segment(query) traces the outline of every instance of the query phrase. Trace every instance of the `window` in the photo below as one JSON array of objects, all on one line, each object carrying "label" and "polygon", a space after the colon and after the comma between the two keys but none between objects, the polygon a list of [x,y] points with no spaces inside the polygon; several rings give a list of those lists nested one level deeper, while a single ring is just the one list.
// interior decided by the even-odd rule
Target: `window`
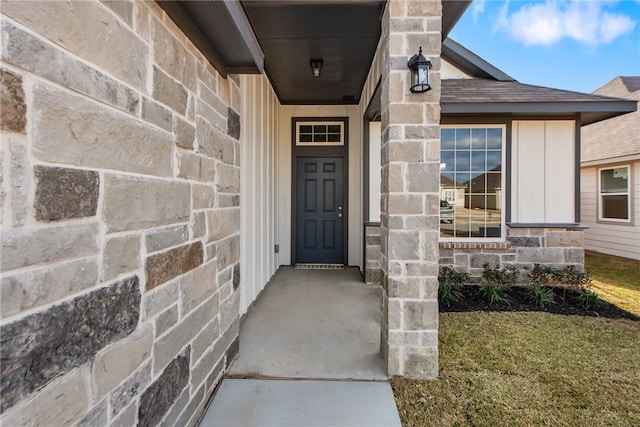
[{"label": "window", "polygon": [[612,221],[629,222],[631,217],[630,188],[630,166],[620,166],[620,167],[601,169],[599,171],[599,219],[602,220]]},{"label": "window", "polygon": [[344,122],[298,122],[296,130],[297,139],[296,140],[296,145],[302,146],[307,145],[344,145],[343,134]]},{"label": "window", "polygon": [[505,126],[465,126],[443,127],[441,131],[440,228],[440,237],[446,240],[450,239],[485,240],[489,239],[500,240],[503,235],[503,187],[504,176],[502,172]]}]

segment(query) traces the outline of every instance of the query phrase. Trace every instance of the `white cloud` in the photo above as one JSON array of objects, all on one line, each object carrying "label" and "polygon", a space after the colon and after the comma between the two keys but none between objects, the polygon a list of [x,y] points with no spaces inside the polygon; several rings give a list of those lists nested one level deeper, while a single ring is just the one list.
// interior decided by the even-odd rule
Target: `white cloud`
[{"label": "white cloud", "polygon": [[506,32],[516,40],[528,45],[551,45],[566,37],[588,45],[596,45],[609,43],[619,36],[634,29],[638,22],[623,14],[605,12],[605,7],[612,2],[575,0],[546,0],[542,2],[523,5],[517,10],[510,14],[508,0],[501,11],[496,24],[496,29]]},{"label": "white cloud", "polygon": [[473,18],[474,22],[476,22],[479,15],[484,12],[485,8],[485,1],[487,0],[474,0],[472,4],[472,8]]}]

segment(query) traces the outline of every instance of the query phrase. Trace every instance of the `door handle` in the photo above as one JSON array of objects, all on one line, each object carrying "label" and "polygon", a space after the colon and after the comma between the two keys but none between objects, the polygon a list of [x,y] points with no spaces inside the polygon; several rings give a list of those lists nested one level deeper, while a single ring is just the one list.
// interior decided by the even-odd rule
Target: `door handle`
[{"label": "door handle", "polygon": [[339,206],[338,209],[339,210],[338,217],[341,218],[343,216],[342,211],[343,207],[341,206]]}]

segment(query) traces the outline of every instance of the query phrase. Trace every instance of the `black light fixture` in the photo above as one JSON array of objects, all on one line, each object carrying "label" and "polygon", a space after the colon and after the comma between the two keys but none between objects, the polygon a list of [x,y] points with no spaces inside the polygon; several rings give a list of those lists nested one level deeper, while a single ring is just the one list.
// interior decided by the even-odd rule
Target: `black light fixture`
[{"label": "black light fixture", "polygon": [[428,71],[432,66],[431,62],[422,55],[422,47],[419,48],[419,53],[412,56],[407,63],[411,71],[411,84],[410,91],[413,93],[422,93],[430,90]]},{"label": "black light fixture", "polygon": [[310,61],[313,77],[319,77],[323,65],[323,61],[320,57],[320,59],[311,59]]}]

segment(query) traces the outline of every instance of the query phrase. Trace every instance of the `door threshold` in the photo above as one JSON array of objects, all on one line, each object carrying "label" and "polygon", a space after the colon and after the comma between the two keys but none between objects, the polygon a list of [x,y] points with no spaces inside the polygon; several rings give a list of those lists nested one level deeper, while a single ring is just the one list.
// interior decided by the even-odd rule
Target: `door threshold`
[{"label": "door threshold", "polygon": [[315,270],[324,270],[339,269],[343,269],[345,268],[344,264],[326,264],[306,263],[297,263],[294,268],[298,269]]}]

